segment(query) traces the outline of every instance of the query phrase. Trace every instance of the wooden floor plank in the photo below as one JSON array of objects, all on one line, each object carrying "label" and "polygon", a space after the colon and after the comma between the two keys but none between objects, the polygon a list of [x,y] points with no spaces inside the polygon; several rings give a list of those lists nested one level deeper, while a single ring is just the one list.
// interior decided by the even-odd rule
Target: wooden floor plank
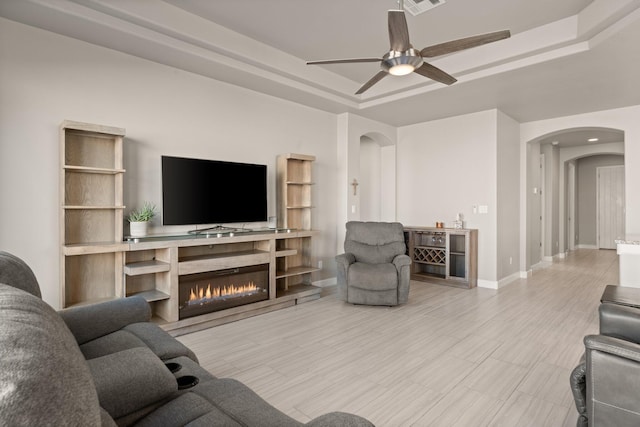
[{"label": "wooden floor plank", "polygon": [[475,288],[466,290],[422,282],[412,282],[409,303],[398,307],[355,306],[339,301],[331,294],[311,302],[185,335],[177,338],[196,352],[203,367],[218,377],[233,377],[250,386],[266,400],[302,423],[329,411],[353,412],[369,419],[378,426],[516,426],[571,426],[577,418],[568,382],[569,372],[577,363],[583,351],[583,336],[598,332],[597,309],[605,285],[618,283],[618,260],[615,251],[580,249],[542,269],[536,269],[530,278],[518,280],[498,290]]}]

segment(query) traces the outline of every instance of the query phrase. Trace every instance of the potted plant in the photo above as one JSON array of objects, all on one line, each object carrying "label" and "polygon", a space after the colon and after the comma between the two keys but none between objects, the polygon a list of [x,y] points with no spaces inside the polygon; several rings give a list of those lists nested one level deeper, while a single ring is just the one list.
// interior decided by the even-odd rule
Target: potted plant
[{"label": "potted plant", "polygon": [[148,222],[156,215],[156,208],[155,204],[146,201],[141,208],[134,210],[129,214],[128,219],[130,226],[130,235],[133,237],[147,236]]}]

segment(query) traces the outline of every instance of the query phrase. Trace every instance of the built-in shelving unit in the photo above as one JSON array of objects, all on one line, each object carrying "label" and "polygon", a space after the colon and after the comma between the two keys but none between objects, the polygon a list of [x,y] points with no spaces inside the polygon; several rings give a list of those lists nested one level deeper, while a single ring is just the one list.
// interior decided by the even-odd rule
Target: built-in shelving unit
[{"label": "built-in shelving unit", "polygon": [[60,231],[61,253],[60,260],[61,306],[64,307],[123,296],[122,276],[123,268],[123,251],[127,246],[122,242],[123,212],[123,141],[125,129],[70,121],[64,121],[60,126],[59,136],[60,168]]},{"label": "built-in shelving unit", "polygon": [[[277,193],[276,198],[278,210],[278,228],[293,230],[311,230],[312,200],[312,188],[314,184],[312,177],[312,166],[316,156],[290,153],[277,156]],[[314,267],[314,260],[311,253],[311,236],[294,239],[281,238],[276,240],[276,274],[277,292],[281,295],[285,295],[295,288],[304,289],[311,289],[311,273],[320,269]]]},{"label": "built-in shelving unit", "polygon": [[470,229],[437,228],[423,227],[405,227],[405,239],[407,243],[407,253],[412,258],[411,279],[416,280],[460,287],[469,288],[477,286],[477,230]]},{"label": "built-in shelving unit", "polygon": [[[311,273],[315,270],[311,253],[311,237],[317,233],[311,229],[311,170],[312,156],[290,154],[278,157],[278,207],[280,229],[238,230],[212,234],[162,235],[123,239],[124,208],[123,199],[123,151],[125,129],[68,121],[60,125],[60,175],[61,307],[67,307],[135,295],[144,297],[151,306],[154,318],[163,328],[175,334],[183,333],[278,309],[320,297],[320,288],[311,285]],[[180,277],[237,268],[268,265],[268,298],[215,312],[180,319]]]}]

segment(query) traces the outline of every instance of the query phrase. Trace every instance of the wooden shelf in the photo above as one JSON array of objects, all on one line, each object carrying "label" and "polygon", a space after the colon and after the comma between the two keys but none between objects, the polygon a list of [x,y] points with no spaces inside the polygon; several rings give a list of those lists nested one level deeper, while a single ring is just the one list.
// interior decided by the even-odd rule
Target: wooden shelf
[{"label": "wooden shelf", "polygon": [[75,210],[117,210],[121,210],[125,209],[125,206],[119,205],[121,206],[101,206],[81,205],[65,205],[62,209]]},{"label": "wooden shelf", "polygon": [[282,278],[294,276],[311,273],[315,271],[319,271],[319,268],[302,266],[297,267],[292,267],[282,271],[276,271],[276,278]]},{"label": "wooden shelf", "polygon": [[129,276],[133,276],[156,273],[165,272],[170,271],[170,264],[166,262],[154,260],[148,261],[143,261],[125,264],[124,269],[124,273]]},{"label": "wooden shelf", "polygon": [[101,242],[99,243],[65,245],[62,249],[63,255],[68,256],[88,255],[92,254],[109,253],[127,250],[128,246],[125,242]]},{"label": "wooden shelf", "polygon": [[283,257],[295,255],[299,252],[298,251],[297,249],[292,249],[284,248],[276,251],[276,257]]},{"label": "wooden shelf", "polygon": [[109,175],[114,174],[122,174],[126,172],[125,169],[120,169],[104,168],[94,167],[80,166],[66,165],[62,168],[68,172],[86,173],[105,174]]},{"label": "wooden shelf", "polygon": [[156,290],[151,290],[147,291],[144,291],[132,293],[126,296],[140,296],[144,298],[148,302],[153,302],[166,300],[170,299],[170,295],[160,291]]}]

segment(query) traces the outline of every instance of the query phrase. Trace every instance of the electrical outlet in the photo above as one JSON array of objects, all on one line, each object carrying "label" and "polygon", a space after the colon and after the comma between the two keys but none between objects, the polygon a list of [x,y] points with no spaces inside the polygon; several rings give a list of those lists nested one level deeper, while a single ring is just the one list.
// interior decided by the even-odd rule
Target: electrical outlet
[{"label": "electrical outlet", "polygon": [[511,266],[513,262],[513,258],[511,256],[509,259],[509,263]]}]

